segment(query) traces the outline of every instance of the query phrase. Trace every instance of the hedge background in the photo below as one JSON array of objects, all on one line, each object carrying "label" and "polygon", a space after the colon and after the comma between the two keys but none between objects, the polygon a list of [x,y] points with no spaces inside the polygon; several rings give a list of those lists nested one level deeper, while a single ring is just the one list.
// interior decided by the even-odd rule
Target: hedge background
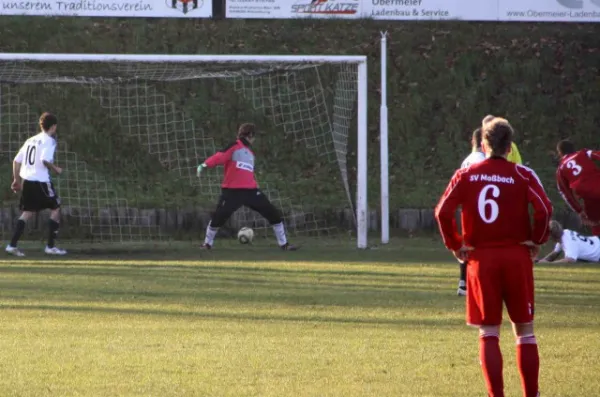
[{"label": "hedge background", "polygon": [[[378,207],[379,183],[379,32],[386,29],[389,34],[389,78],[388,93],[390,140],[391,209],[410,208],[429,208],[434,205],[452,173],[469,151],[469,135],[485,114],[491,113],[508,118],[518,130],[517,141],[524,161],[539,173],[557,207],[563,206],[554,184],[555,161],[551,153],[558,139],[570,136],[579,146],[600,147],[598,128],[600,124],[600,24],[552,24],[443,22],[437,23],[415,22],[284,20],[118,19],[13,17],[0,19],[0,52],[154,53],[177,54],[366,54],[369,58],[369,201],[372,208]],[[298,164],[288,188],[291,195],[302,195],[309,205],[320,206],[320,194],[306,195],[307,180],[297,176],[310,175],[311,186],[329,186],[331,173],[312,177],[309,164]],[[277,170],[275,180],[288,178],[286,166],[276,163],[289,157],[280,152],[278,159],[263,162],[271,170]],[[76,138],[63,133],[60,138],[77,145]],[[354,145],[348,163],[354,164]],[[267,148],[259,148],[259,157]]]}]

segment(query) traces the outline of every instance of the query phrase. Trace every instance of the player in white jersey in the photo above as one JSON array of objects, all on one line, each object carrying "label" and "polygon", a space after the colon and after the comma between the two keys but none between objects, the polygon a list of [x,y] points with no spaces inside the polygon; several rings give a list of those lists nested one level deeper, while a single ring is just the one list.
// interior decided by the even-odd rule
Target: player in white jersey
[{"label": "player in white jersey", "polygon": [[[475,164],[486,159],[485,155],[482,151],[482,133],[481,128],[478,128],[473,131],[471,141],[472,151],[463,161],[461,165],[461,169],[467,168],[474,164]],[[457,291],[457,295],[462,296],[466,296],[466,261],[459,262],[460,266],[460,274],[458,287]]]},{"label": "player in white jersey", "polygon": [[484,160],[485,160],[485,154],[479,151],[475,151],[465,158],[461,165],[461,168],[467,168],[474,164],[475,164]]},{"label": "player in white jersey", "polygon": [[474,164],[479,162],[485,160],[485,155],[482,150],[482,144],[481,146],[482,138],[482,133],[481,128],[478,128],[473,131],[471,141],[472,151],[463,161],[461,165],[461,169],[467,168]]},{"label": "player in white jersey", "polygon": [[[535,262],[540,263],[556,262],[557,263],[571,263],[580,260],[591,262],[600,262],[600,239],[596,236],[584,236],[572,230],[565,229],[556,221],[550,221],[550,237],[556,244],[554,250],[542,259]],[[564,259],[556,260],[561,252],[564,252]]]},{"label": "player in white jersey", "polygon": [[22,213],[17,222],[13,236],[10,243],[5,249],[7,253],[17,256],[24,256],[23,252],[16,247],[25,227],[26,222],[37,212],[47,209],[51,210],[49,222],[49,235],[45,253],[51,255],[63,255],[67,252],[55,247],[55,240],[59,229],[60,211],[60,200],[55,190],[50,177],[50,169],[58,174],[62,172],[61,168],[53,164],[56,145],[55,137],[57,125],[57,117],[50,113],[43,113],[40,118],[39,123],[41,132],[27,140],[18,152],[13,162],[13,181],[11,187],[14,193],[21,191],[20,206]]}]

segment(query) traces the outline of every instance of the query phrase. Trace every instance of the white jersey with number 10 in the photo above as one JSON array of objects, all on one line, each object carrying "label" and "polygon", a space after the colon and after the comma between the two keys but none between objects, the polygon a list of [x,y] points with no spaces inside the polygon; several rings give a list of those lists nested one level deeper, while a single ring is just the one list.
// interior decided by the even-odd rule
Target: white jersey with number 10
[{"label": "white jersey with number 10", "polygon": [[52,164],[56,147],[56,140],[45,132],[41,132],[27,140],[23,145],[15,157],[15,161],[21,164],[20,175],[22,179],[29,181],[50,182],[50,176],[48,168],[44,165],[44,161]]},{"label": "white jersey with number 10", "polygon": [[556,253],[564,252],[565,257],[577,260],[579,259],[587,261],[596,262],[600,261],[600,239],[595,236],[583,236],[576,232],[571,230],[565,229],[563,232],[560,243],[557,243],[554,249]]}]

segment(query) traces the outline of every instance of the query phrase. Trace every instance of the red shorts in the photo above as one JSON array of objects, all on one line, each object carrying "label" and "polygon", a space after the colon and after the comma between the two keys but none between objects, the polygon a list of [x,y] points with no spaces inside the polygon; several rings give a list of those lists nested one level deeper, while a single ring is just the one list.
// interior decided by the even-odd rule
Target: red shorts
[{"label": "red shorts", "polygon": [[514,323],[529,323],[533,321],[534,313],[534,294],[533,263],[528,249],[524,245],[498,248],[486,248],[476,249],[470,253],[467,266],[467,285],[466,316],[467,324],[476,326],[487,325],[500,325],[502,321],[503,302],[505,302],[510,319]]},{"label": "red shorts", "polygon": [[582,199],[584,212],[589,219],[593,221],[600,221],[600,185],[597,183],[591,183],[587,180],[586,182],[578,185],[575,189],[576,195]]},{"label": "red shorts", "polygon": [[[594,187],[593,190],[589,189],[585,193],[584,191],[585,196],[580,196],[583,201],[583,211],[590,220],[594,222],[600,222],[600,192],[593,191],[596,190],[600,190],[600,187]],[[592,227],[592,234],[600,237],[600,225]]]}]

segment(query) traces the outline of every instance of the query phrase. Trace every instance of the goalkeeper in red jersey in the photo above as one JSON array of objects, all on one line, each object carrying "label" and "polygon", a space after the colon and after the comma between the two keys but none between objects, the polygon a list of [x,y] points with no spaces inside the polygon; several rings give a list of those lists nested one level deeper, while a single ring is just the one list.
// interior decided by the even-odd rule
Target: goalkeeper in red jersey
[{"label": "goalkeeper in red jersey", "polygon": [[218,229],[225,224],[232,214],[243,205],[259,213],[272,225],[278,244],[283,250],[292,251],[299,248],[288,243],[281,213],[270,201],[258,187],[254,173],[254,163],[255,157],[251,147],[257,131],[255,125],[250,123],[244,123],[239,128],[236,141],[207,159],[197,167],[197,174],[199,178],[204,168],[212,168],[220,165],[224,165],[224,178],[221,185],[222,191],[215,211],[207,228],[203,247],[207,249],[212,248]]},{"label": "goalkeeper in red jersey", "polygon": [[557,146],[557,151],[560,158],[560,162],[556,174],[556,178],[559,191],[564,200],[571,208],[575,212],[580,216],[583,223],[592,226],[592,234],[600,237],[600,169],[594,161],[600,161],[600,151],[594,151],[586,149],[576,150],[574,144],[568,140],[561,140]]},{"label": "goalkeeper in red jersey", "polygon": [[[503,361],[499,343],[499,336],[504,303],[513,325],[517,354],[517,364],[521,377],[523,397],[538,397],[539,357],[537,343],[534,333],[534,297],[533,258],[539,253],[539,246],[548,241],[552,206],[535,172],[527,167],[509,162],[506,158],[511,148],[513,129],[505,119],[495,118],[482,126],[482,138],[486,159],[467,168],[456,171],[438,204],[435,213],[445,245],[460,260],[467,260],[467,324],[479,327],[480,360],[490,397],[504,397],[503,372]],[[456,209],[462,208],[462,236],[456,227]],[[533,206],[533,222],[529,212]]]}]

